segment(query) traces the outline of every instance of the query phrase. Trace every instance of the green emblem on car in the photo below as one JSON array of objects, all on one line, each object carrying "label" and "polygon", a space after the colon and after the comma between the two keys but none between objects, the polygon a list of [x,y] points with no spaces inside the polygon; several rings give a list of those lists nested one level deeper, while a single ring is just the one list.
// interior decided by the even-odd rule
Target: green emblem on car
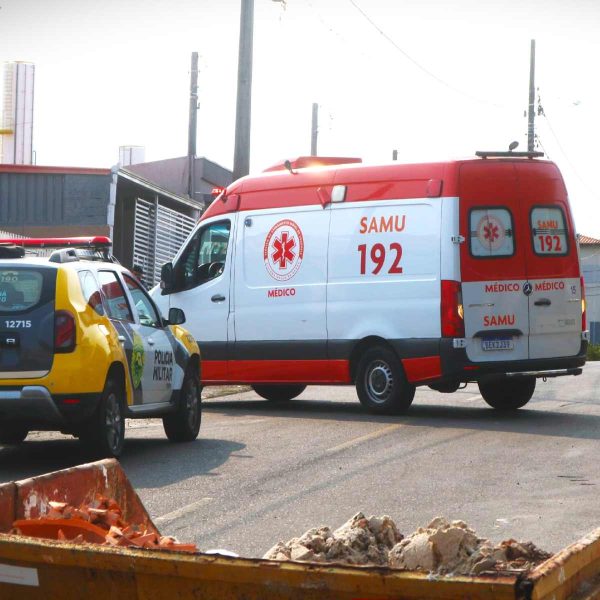
[{"label": "green emblem on car", "polygon": [[134,388],[139,388],[142,379],[145,359],[145,353],[142,338],[137,333],[133,333],[133,345],[131,363],[132,380]]}]

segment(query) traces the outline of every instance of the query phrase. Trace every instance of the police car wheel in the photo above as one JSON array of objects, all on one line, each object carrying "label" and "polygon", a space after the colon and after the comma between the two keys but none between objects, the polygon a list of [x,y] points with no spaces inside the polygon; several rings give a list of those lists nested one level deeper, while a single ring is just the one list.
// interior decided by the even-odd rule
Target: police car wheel
[{"label": "police car wheel", "polygon": [[523,377],[512,379],[499,379],[483,382],[479,382],[479,389],[482,396],[486,403],[497,410],[504,411],[514,411],[526,405],[533,395],[536,385],[536,377]]},{"label": "police car wheel", "polygon": [[366,351],[359,361],[356,373],[355,383],[358,396],[361,403],[372,412],[382,414],[397,414],[405,412],[411,406],[416,388],[408,383],[405,376],[399,359],[391,349],[383,347],[373,347]]},{"label": "police car wheel", "polygon": [[306,389],[306,385],[270,385],[253,385],[252,388],[261,397],[272,402],[283,402],[288,401],[297,397]]},{"label": "police car wheel", "polygon": [[7,445],[15,445],[20,443],[24,441],[27,436],[29,432],[26,428],[15,426],[2,426],[0,429],[0,444]]},{"label": "police car wheel", "polygon": [[93,416],[80,432],[80,439],[85,448],[92,454],[99,457],[118,457],[122,452],[124,444],[125,430],[125,420],[123,408],[122,391],[121,386],[110,378],[106,384],[98,408]]},{"label": "police car wheel", "polygon": [[185,374],[180,393],[179,405],[177,411],[168,415],[163,418],[163,425],[167,438],[172,442],[189,442],[196,439],[200,430],[201,420],[201,389],[198,377],[194,369],[189,368]]}]

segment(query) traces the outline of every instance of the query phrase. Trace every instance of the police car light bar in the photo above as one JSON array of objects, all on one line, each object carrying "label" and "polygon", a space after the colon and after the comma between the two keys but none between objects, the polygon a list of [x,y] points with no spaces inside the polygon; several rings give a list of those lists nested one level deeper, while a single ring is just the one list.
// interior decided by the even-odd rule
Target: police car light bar
[{"label": "police car light bar", "polygon": [[12,238],[0,238],[0,244],[11,244],[17,246],[33,248],[63,248],[67,247],[86,248],[93,248],[104,249],[109,248],[113,245],[109,237],[103,236],[83,236],[79,237],[62,238],[58,237],[40,238],[26,238],[22,239]]}]

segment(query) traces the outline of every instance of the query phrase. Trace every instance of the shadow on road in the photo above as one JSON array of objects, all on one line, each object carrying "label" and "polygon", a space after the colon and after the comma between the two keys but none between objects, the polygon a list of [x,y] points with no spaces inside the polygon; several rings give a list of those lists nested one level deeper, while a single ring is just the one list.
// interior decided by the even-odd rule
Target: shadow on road
[{"label": "shadow on road", "polygon": [[324,401],[304,399],[281,404],[275,404],[265,401],[253,400],[238,400],[208,401],[203,404],[203,411],[231,415],[248,414],[266,416],[307,419],[381,423],[382,424],[401,423],[407,426],[466,429],[518,433],[579,439],[600,440],[600,416],[589,414],[579,414],[535,408],[535,400],[526,407],[512,413],[502,413],[485,406],[461,406],[458,399],[456,405],[437,405],[430,402],[420,404],[417,400],[405,415],[372,415],[356,402]]},{"label": "shadow on road", "polygon": [[[205,439],[201,438],[188,444],[172,444],[165,439],[141,438],[126,438],[124,454],[119,461],[136,487],[160,487],[201,475],[208,476],[215,476],[214,471],[228,460],[231,454],[245,448],[244,444],[228,440],[216,439]],[[0,447],[0,482],[17,480],[69,467],[90,461],[90,458],[82,454],[77,440],[65,438],[50,440],[32,440],[15,447]]]}]

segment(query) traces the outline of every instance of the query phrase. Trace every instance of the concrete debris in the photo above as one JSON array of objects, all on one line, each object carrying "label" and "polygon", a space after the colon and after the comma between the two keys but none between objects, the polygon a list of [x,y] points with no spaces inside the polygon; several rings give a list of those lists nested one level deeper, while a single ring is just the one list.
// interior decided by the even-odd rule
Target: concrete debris
[{"label": "concrete debris", "polygon": [[406,570],[427,572],[442,575],[448,574],[470,576],[515,571],[526,572],[552,555],[539,549],[531,542],[520,542],[510,539],[494,545],[488,540],[480,537],[463,521],[449,521],[442,517],[435,518],[427,527],[419,529],[406,538],[399,533],[393,520],[387,516],[366,518],[363,513],[358,513],[334,532],[328,526],[309,530],[300,537],[278,543],[265,554],[265,559],[317,562],[332,562],[356,565],[378,565]]},{"label": "concrete debris", "polygon": [[315,562],[333,562],[357,565],[366,564],[387,565],[389,552],[402,538],[391,518],[386,516],[366,518],[363,513],[358,513],[334,532],[328,527],[307,530],[300,538],[294,538],[286,543],[279,542],[265,554],[264,558],[279,560],[295,560]]}]

